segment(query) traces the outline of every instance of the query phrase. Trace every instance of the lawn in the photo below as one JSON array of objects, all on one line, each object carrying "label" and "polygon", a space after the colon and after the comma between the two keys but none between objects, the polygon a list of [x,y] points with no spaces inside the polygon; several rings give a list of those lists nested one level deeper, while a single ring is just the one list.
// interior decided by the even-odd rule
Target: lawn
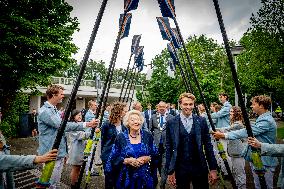
[{"label": "lawn", "polygon": [[277,138],[280,139],[284,139],[284,122],[282,121],[277,121],[277,127],[278,125],[277,130]]}]

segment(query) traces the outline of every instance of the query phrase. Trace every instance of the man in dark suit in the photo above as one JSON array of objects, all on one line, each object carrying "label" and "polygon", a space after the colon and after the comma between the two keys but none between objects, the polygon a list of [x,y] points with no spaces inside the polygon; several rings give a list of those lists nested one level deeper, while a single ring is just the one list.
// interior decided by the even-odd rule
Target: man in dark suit
[{"label": "man in dark suit", "polygon": [[174,116],[176,116],[177,115],[175,109],[174,111],[171,107],[171,104],[169,103],[167,103],[167,109],[168,113]]},{"label": "man in dark suit", "polygon": [[[200,188],[204,189],[209,188],[208,178],[209,176],[209,182],[213,184],[217,181],[217,163],[214,155],[207,124],[205,118],[204,118],[191,114],[194,107],[195,97],[190,93],[184,93],[179,96],[179,101],[182,112],[167,122],[166,129],[166,167],[168,175],[168,180],[170,184],[174,186],[176,185],[178,189],[185,189],[190,188],[190,184],[191,182],[194,188]],[[210,170],[208,175],[208,165]]]},{"label": "man in dark suit", "polygon": [[32,135],[34,137],[36,137],[38,134],[38,122],[37,120],[38,114],[36,110],[36,109],[33,108],[32,111],[31,116],[30,114],[31,118],[30,116],[31,120],[30,118],[31,123]]},{"label": "man in dark suit", "polygon": [[165,186],[167,179],[167,173],[165,169],[166,157],[165,149],[166,135],[166,122],[171,119],[175,117],[170,114],[168,114],[167,109],[166,110],[167,105],[165,102],[161,101],[158,105],[158,112],[155,114],[153,114],[150,120],[149,125],[149,130],[152,134],[154,138],[154,142],[157,147],[158,147],[159,151],[160,160],[159,169],[161,177],[160,186],[161,189],[165,188]]},{"label": "man in dark suit", "polygon": [[153,110],[151,108],[151,104],[147,104],[147,110],[144,111],[144,116],[146,120],[147,124],[148,128],[149,126],[149,122],[153,114]]}]

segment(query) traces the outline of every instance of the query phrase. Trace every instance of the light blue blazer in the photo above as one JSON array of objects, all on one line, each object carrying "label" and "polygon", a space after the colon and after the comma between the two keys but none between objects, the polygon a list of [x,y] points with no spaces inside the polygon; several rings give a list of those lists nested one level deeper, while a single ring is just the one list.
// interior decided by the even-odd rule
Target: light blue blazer
[{"label": "light blue blazer", "polygon": [[94,118],[95,120],[95,114],[91,111],[89,109],[85,115],[85,121],[88,122],[93,120]]},{"label": "light blue blazer", "polygon": [[282,189],[284,189],[284,144],[274,144],[262,143],[261,146],[261,151],[262,155],[266,156],[281,156],[281,168],[280,173],[278,179],[278,184],[276,185]]},{"label": "light blue blazer", "polygon": [[224,103],[221,109],[217,112],[212,113],[211,115],[212,119],[216,119],[217,120],[216,123],[216,128],[218,128],[229,127],[230,125],[230,110],[232,106],[231,105],[228,101]]},{"label": "light blue blazer", "polygon": [[[39,109],[38,121],[39,139],[39,146],[38,151],[39,155],[42,155],[46,153],[51,150],[53,145],[59,128],[61,123],[61,119],[60,115],[56,109],[50,103],[46,102],[45,102],[43,106]],[[65,132],[72,131],[83,131],[83,122],[78,123],[72,122],[68,122],[65,129]],[[59,147],[58,158],[62,158],[66,156],[67,154],[66,138],[64,133],[64,136],[63,136]]]},{"label": "light blue blazer", "polygon": [[36,156],[34,155],[21,156],[19,155],[0,155],[0,172],[13,171],[23,170],[27,169],[31,169],[35,168],[35,164],[33,162]]},{"label": "light blue blazer", "polygon": [[265,156],[284,157],[284,144],[274,144],[262,143],[261,146],[261,154]]},{"label": "light blue blazer", "polygon": [[[96,114],[95,114],[90,110],[89,109],[85,115],[85,121],[88,122],[89,122],[96,118]],[[87,128],[86,127],[85,132],[91,132],[92,129],[91,128]]]},{"label": "light blue blazer", "polygon": [[[35,168],[35,166],[33,162],[35,158],[35,155],[31,155],[25,156],[14,155],[0,154],[0,189],[13,189],[15,188],[15,184],[13,176],[13,171],[16,171],[30,169]],[[6,186],[4,186],[4,176],[6,181]],[[5,174],[2,173],[6,173],[6,177]]]},{"label": "light blue blazer", "polygon": [[[266,112],[258,117],[254,125],[252,125],[252,131],[256,139],[264,143],[275,144],[276,142],[276,127],[277,129],[276,123],[270,112]],[[227,132],[226,139],[232,140],[237,139],[246,138],[248,137],[246,129],[244,129],[246,128],[235,131]],[[262,161],[265,166],[273,166],[271,167],[277,166],[278,163],[277,158],[268,156],[262,156]],[[250,148],[246,148],[245,153],[250,154]],[[246,154],[244,154],[245,160],[250,160],[246,158]]]}]

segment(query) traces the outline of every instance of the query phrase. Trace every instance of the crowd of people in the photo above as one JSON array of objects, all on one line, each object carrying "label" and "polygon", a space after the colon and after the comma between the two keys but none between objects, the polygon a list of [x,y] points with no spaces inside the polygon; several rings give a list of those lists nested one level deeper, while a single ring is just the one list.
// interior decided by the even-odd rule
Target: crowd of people
[{"label": "crowd of people", "polygon": [[[267,188],[273,188],[273,177],[278,161],[275,156],[284,156],[284,144],[276,144],[276,123],[268,110],[272,99],[264,95],[253,97],[251,101],[253,112],[259,115],[251,127],[255,138],[248,137],[240,107],[230,105],[228,94],[222,93],[218,96],[222,106],[215,102],[211,103],[210,110],[215,130],[213,131],[203,104],[198,105],[198,113],[195,108],[196,100],[194,95],[190,93],[182,93],[178,101],[181,111],[175,110],[175,105],[161,101],[157,104],[155,110],[151,109],[151,104],[147,104],[147,108],[144,112],[140,102],[134,102],[130,111],[127,104],[122,102],[116,102],[108,104],[101,123],[99,122],[96,101],[91,100],[88,104],[89,109],[85,112],[73,109],[58,150],[51,150],[62,119],[62,114],[57,110],[57,106],[62,100],[64,96],[64,88],[54,84],[46,90],[47,100],[36,115],[37,119],[33,131],[33,135],[38,134],[38,156],[23,156],[0,155],[0,172],[30,167],[37,163],[44,163],[51,160],[55,160],[55,166],[50,181],[50,188],[60,188],[59,184],[65,160],[73,167],[70,174],[71,188],[75,188],[83,161],[86,140],[90,135],[91,129],[96,129],[97,133],[101,132],[100,142],[94,144],[95,152],[95,165],[102,164],[104,172],[106,189],[117,188],[135,189],[144,188],[153,189],[157,187],[163,189],[168,184],[177,188],[184,189],[192,187],[205,189],[216,183],[220,174],[225,178],[228,173],[216,145],[216,139],[220,140],[224,147],[227,157],[237,188],[247,188],[246,184],[245,161],[250,162],[256,188],[261,188],[258,177],[251,159],[251,148],[259,148],[262,154],[261,158],[265,171],[265,177]],[[278,186],[284,188],[283,167],[279,177]],[[95,167],[92,175],[98,175]],[[0,147],[0,152],[3,151],[5,143]],[[223,172],[218,175],[217,170]],[[4,162],[13,162],[8,165]]]}]

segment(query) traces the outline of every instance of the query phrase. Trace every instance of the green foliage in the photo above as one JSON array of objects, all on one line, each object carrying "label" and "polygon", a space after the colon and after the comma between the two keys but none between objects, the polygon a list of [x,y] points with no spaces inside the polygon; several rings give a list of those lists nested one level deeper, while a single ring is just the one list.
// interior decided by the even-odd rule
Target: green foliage
[{"label": "green foliage", "polygon": [[19,119],[20,113],[23,113],[28,112],[29,107],[28,106],[28,95],[26,94],[21,93],[17,93],[16,97],[15,95],[15,99],[11,104],[11,109],[9,110],[9,114],[6,114],[5,118],[0,124],[0,129],[3,133],[5,137],[15,137],[17,134],[17,128],[19,125]]},{"label": "green foliage", "polygon": [[[95,80],[96,78],[96,73],[100,73],[100,79],[101,81],[105,81],[107,74],[108,68],[106,68],[105,64],[102,60],[98,62],[94,60],[91,59],[87,64],[84,74],[83,79],[88,80]],[[63,71],[60,71],[54,76],[61,77],[76,78],[79,72],[80,67],[78,64],[74,64],[74,65]],[[125,76],[125,70],[122,68],[115,68],[113,74],[112,83],[121,82]],[[142,73],[138,73],[138,78],[136,84],[138,85],[145,84],[146,80],[146,75]]]},{"label": "green foliage", "polygon": [[251,26],[250,30],[256,30],[263,29],[267,31],[268,33],[273,34],[276,36],[280,37],[283,42],[284,38],[284,27],[283,29],[284,21],[284,17],[283,19],[284,11],[284,4],[283,0],[262,0],[261,3],[262,3],[262,7],[258,10],[257,15],[252,15],[250,24],[251,22],[252,28]]},{"label": "green foliage", "polygon": [[245,33],[240,42],[245,49],[245,50],[238,58],[238,67],[240,79],[244,90],[252,96],[263,94],[269,95],[272,94],[273,101],[279,103],[283,108],[284,104],[283,98],[284,94],[284,77],[283,73],[284,69],[284,60],[283,27],[284,20],[283,16],[283,1],[263,0],[262,3],[263,5],[260,9],[257,14],[252,16],[251,21],[252,27]]},{"label": "green foliage", "polygon": [[145,90],[148,91],[145,101],[154,105],[158,104],[158,102],[162,100],[166,102],[168,102],[175,103],[178,97],[177,91],[180,90],[185,89],[182,86],[181,80],[172,78],[167,75],[167,62],[169,58],[169,54],[164,50],[161,54],[162,55],[156,56],[152,61],[153,66],[154,64],[154,68],[151,80],[149,82]]},{"label": "green foliage", "polygon": [[0,10],[1,14],[0,19],[0,87],[0,106],[2,107],[3,121],[10,124],[8,116],[15,115],[10,112],[14,110],[13,104],[17,97],[16,92],[22,89],[29,88],[34,89],[37,85],[44,86],[50,83],[50,76],[54,75],[58,70],[67,68],[75,62],[70,56],[78,50],[72,42],[72,35],[78,28],[78,23],[77,18],[70,17],[72,7],[65,2],[57,0],[53,1],[40,0],[34,1],[29,1],[25,0],[19,1],[12,1],[4,0],[0,2]]},{"label": "green foliage", "polygon": [[78,26],[77,18],[70,18],[70,12],[72,11],[72,7],[65,2],[61,1],[48,1],[40,0],[38,1],[17,1],[17,3],[13,3],[13,1],[1,1],[0,6],[1,18],[0,22],[1,38],[0,43],[1,47],[0,54],[1,69],[0,82],[6,90],[4,83],[8,81],[16,84],[17,89],[40,85],[44,86],[48,84],[46,78],[55,73],[57,70],[64,69],[75,60],[71,58],[71,54],[76,52],[77,48],[71,41],[72,40],[71,36]]},{"label": "green foliage", "polygon": [[[188,51],[194,63],[193,65],[199,82],[208,103],[209,102],[218,101],[218,96],[219,92],[224,91],[228,92],[229,94],[233,94],[233,84],[230,72],[228,67],[224,65],[226,60],[223,47],[219,45],[214,40],[203,35],[199,36],[194,36],[188,39],[186,45]],[[170,78],[167,74],[167,62],[170,57],[167,51],[163,50],[161,54],[157,55],[152,61],[154,67],[152,77],[145,89],[147,91],[142,99],[141,95],[137,97],[145,103],[150,103],[155,106],[160,100],[176,104],[180,94],[186,91],[179,69],[176,70],[175,78]],[[200,95],[194,82],[189,64],[186,63],[186,69],[190,75],[190,81],[193,88],[193,93],[197,98],[197,102],[201,103]],[[183,66],[183,59],[186,59],[186,56],[180,52],[179,58]]]}]

